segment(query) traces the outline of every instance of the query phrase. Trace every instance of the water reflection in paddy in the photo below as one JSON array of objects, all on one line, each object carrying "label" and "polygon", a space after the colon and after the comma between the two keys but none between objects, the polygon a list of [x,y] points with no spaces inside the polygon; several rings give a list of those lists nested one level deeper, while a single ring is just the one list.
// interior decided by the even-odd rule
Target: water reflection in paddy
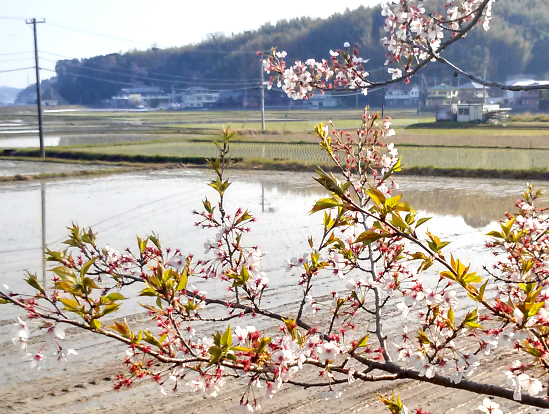
[{"label": "water reflection in paddy", "polygon": [[[42,275],[42,236],[50,249],[58,249],[66,238],[66,227],[73,222],[86,227],[91,225],[98,234],[99,245],[109,245],[119,250],[135,246],[135,235],[148,235],[153,231],[160,236],[163,246],[180,248],[184,253],[195,252],[199,258],[203,254],[203,243],[214,234],[194,226],[193,209],[199,209],[204,198],[215,199],[214,190],[205,185],[212,175],[208,170],[161,171],[144,174],[125,174],[89,179],[78,179],[38,183],[22,183],[0,187],[0,281],[15,289],[19,286],[26,270]],[[296,283],[283,269],[284,260],[307,250],[307,238],[320,232],[321,215],[310,216],[308,212],[316,199],[325,194],[309,173],[277,172],[249,172],[235,171],[230,174],[233,183],[226,196],[229,212],[241,206],[248,208],[258,218],[246,240],[248,246],[258,245],[267,253],[263,266],[268,272],[271,288],[288,287]],[[483,251],[484,233],[507,211],[512,211],[516,200],[524,190],[525,183],[518,181],[421,177],[403,177],[398,179],[405,197],[421,215],[434,216],[426,226],[445,240],[453,240],[448,249],[480,270],[482,265],[494,259]],[[274,304],[280,304],[278,300],[292,300],[287,296],[283,299],[272,298]],[[549,182],[541,183],[547,189]],[[42,207],[44,205],[44,227],[43,222]],[[9,316],[4,312],[2,320]]]}]

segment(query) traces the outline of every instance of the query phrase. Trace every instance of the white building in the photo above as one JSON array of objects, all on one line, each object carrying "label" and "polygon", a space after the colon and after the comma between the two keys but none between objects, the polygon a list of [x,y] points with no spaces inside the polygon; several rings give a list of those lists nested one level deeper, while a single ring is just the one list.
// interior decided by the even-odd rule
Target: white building
[{"label": "white building", "polygon": [[335,108],[338,106],[338,102],[336,98],[332,96],[328,93],[323,94],[319,93],[316,93],[306,101],[303,101],[304,105],[310,106],[316,109],[323,108]]},{"label": "white building", "polygon": [[212,92],[205,88],[199,87],[192,87],[176,95],[176,100],[181,106],[181,108],[188,109],[199,109],[212,107],[219,99],[220,93],[218,92]]},{"label": "white building", "polygon": [[398,108],[417,107],[419,98],[419,89],[417,84],[411,85],[413,84],[399,84],[397,85],[391,86],[386,90],[385,97],[386,106],[392,108]]}]

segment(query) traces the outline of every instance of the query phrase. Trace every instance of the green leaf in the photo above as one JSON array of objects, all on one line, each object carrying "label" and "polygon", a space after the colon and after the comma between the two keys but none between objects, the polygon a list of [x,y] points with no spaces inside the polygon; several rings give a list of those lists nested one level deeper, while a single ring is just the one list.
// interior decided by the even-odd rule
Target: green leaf
[{"label": "green leaf", "polygon": [[211,356],[210,360],[207,366],[209,367],[210,366],[217,363],[219,360],[222,354],[222,350],[220,347],[213,345],[215,346],[211,346],[208,350],[208,354],[212,355]]},{"label": "green leaf", "polygon": [[317,201],[312,209],[311,208],[310,214],[323,210],[341,206],[341,201],[336,200],[331,198],[324,198]]},{"label": "green leaf", "polygon": [[466,274],[462,279],[464,283],[469,284],[473,283],[477,283],[482,282],[482,277],[477,275],[476,272],[474,272],[472,273]]},{"label": "green leaf", "polygon": [[402,195],[396,195],[398,196],[394,196],[388,199],[386,199],[385,203],[384,203],[386,207],[390,208],[388,209],[393,209],[398,205],[400,200],[402,197]]},{"label": "green leaf", "polygon": [[111,293],[106,296],[110,301],[123,300],[128,299],[121,294],[117,292],[112,292],[114,293]]},{"label": "green leaf", "polygon": [[447,314],[448,319],[452,325],[453,327],[454,323],[454,313],[452,308],[450,305],[450,307]]},{"label": "green leaf", "polygon": [[157,296],[157,292],[152,288],[150,287],[148,287],[144,289],[139,293],[139,296],[150,296],[155,297]]},{"label": "green leaf", "polygon": [[227,329],[221,337],[220,343],[222,347],[228,348],[231,346],[232,342],[232,335],[230,325],[229,325]]},{"label": "green leaf", "polygon": [[271,338],[269,337],[263,337],[260,341],[260,342],[256,351],[257,356],[258,355],[262,353],[266,349],[267,345],[271,342]]},{"label": "green leaf", "polygon": [[99,257],[94,257],[83,265],[81,269],[80,273],[82,277],[87,274],[87,273],[92,265],[98,258]]},{"label": "green leaf", "polygon": [[176,288],[177,291],[180,291],[186,288],[188,281],[188,269],[189,268],[185,267],[180,275],[179,283],[178,284]]},{"label": "green leaf", "polygon": [[419,329],[417,335],[418,340],[423,344],[431,344],[431,341],[422,329]]},{"label": "green leaf", "polygon": [[528,316],[531,317],[537,314],[542,307],[544,306],[544,302],[539,302],[533,304],[528,312]]},{"label": "green leaf", "polygon": [[101,316],[114,312],[122,305],[118,303],[113,303],[108,305],[107,305],[101,313]]},{"label": "green leaf", "polygon": [[96,319],[92,319],[89,324],[90,327],[97,330],[101,328],[101,323],[100,321]]},{"label": "green leaf", "polygon": [[28,284],[37,290],[42,293],[44,293],[44,289],[39,282],[35,275],[33,275],[29,273],[27,273],[27,277],[25,280]]},{"label": "green leaf", "polygon": [[392,219],[391,223],[396,227],[402,230],[404,230],[408,228],[408,224],[403,221],[401,217],[397,214],[393,212],[391,212]]},{"label": "green leaf", "polygon": [[367,345],[369,337],[368,333],[367,335],[364,336],[359,340],[357,345],[356,348],[365,347]]},{"label": "green leaf", "polygon": [[362,243],[366,245],[367,245],[379,239],[383,238],[387,236],[387,233],[383,233],[381,234],[373,231],[367,230],[365,231],[359,235],[355,241],[355,243]]},{"label": "green leaf", "polygon": [[81,305],[75,300],[63,297],[59,297],[59,301],[65,305],[65,309],[72,312],[81,310]]},{"label": "green leaf", "polygon": [[94,289],[99,289],[99,287],[95,282],[94,280],[88,277],[84,277],[83,282],[83,286],[87,289],[89,290]]},{"label": "green leaf", "polygon": [[366,192],[371,199],[373,200],[376,205],[384,205],[386,200],[386,198],[384,194],[380,191],[375,188],[370,186],[370,187]]},{"label": "green leaf", "polygon": [[417,228],[423,224],[431,219],[431,217],[426,217],[428,218],[422,218],[417,221],[416,228]]},{"label": "green leaf", "polygon": [[234,346],[236,347],[231,347],[230,350],[240,352],[248,353],[254,350],[253,349],[253,348],[244,347],[238,346]]},{"label": "green leaf", "polygon": [[76,279],[76,275],[73,270],[65,266],[58,266],[54,268],[51,271],[57,275],[63,280],[68,280],[66,279],[74,280]]},{"label": "green leaf", "polygon": [[483,300],[484,296],[484,293],[489,280],[488,279],[481,285],[479,295],[478,293],[478,298],[479,300]]},{"label": "green leaf", "polygon": [[492,232],[487,233],[487,237],[488,236],[499,238],[504,238],[504,235],[502,233],[495,231],[490,231]]},{"label": "green leaf", "polygon": [[129,338],[131,330],[130,332],[129,327],[124,324],[114,321],[114,325],[112,325],[106,326],[109,328],[114,330],[118,332],[123,336],[127,338]]}]

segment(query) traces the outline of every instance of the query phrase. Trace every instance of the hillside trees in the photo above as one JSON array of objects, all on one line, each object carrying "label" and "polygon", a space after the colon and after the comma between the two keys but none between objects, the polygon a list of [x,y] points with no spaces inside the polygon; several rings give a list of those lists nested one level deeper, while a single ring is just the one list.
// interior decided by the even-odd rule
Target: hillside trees
[{"label": "hillside trees", "polygon": [[[207,82],[208,78],[221,79],[259,81],[258,64],[254,52],[258,50],[268,50],[272,45],[286,51],[291,56],[305,56],[319,60],[325,56],[327,50],[340,48],[347,41],[359,44],[361,56],[370,59],[369,68],[374,80],[383,80],[384,74],[382,70],[385,59],[385,52],[381,44],[384,18],[380,13],[380,7],[367,8],[362,7],[323,19],[304,18],[278,22],[274,25],[268,24],[255,31],[206,39],[200,44],[162,50],[158,49],[100,56],[80,61],[59,61],[57,69],[59,91],[64,99],[71,103],[80,103],[80,98],[87,103],[98,103],[97,99],[104,99],[124,87],[145,85],[163,87],[169,90],[174,83],[179,88],[186,88],[197,79],[205,80],[204,86],[214,89],[230,89],[231,85]],[[546,35],[543,30],[549,23],[549,15],[541,0],[498,1],[492,30],[486,33],[474,30],[464,39],[445,51],[445,57],[472,73],[482,73],[485,65],[490,78],[501,82],[505,81],[506,76],[527,72],[539,78],[545,77],[549,63],[542,40]],[[438,63],[426,67],[422,73],[426,76],[450,80],[453,74],[452,70]],[[434,9],[443,5],[443,1],[438,0],[426,3]],[[79,73],[89,78],[78,77]]]}]

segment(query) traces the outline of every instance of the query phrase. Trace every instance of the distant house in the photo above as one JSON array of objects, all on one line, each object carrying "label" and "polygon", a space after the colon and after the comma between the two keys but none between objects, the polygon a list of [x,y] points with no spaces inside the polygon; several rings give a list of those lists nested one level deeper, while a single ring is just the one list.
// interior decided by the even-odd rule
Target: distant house
[{"label": "distant house", "polygon": [[180,104],[182,108],[187,109],[198,109],[209,108],[214,107],[218,100],[219,100],[220,94],[219,92],[213,92],[205,88],[201,87],[192,87],[176,95],[176,101]]},{"label": "distant house", "polygon": [[500,108],[499,104],[467,103],[458,103],[460,104],[442,105],[437,107],[436,116],[436,121],[473,122],[485,122],[491,119],[504,117],[508,116],[509,108]]},{"label": "distant house", "polygon": [[155,107],[164,102],[170,102],[172,98],[170,94],[165,93],[160,87],[149,87],[143,86],[141,87],[123,88],[119,94],[112,97],[112,103],[115,108],[126,108],[134,106],[143,105],[153,107]]},{"label": "distant house", "polygon": [[488,88],[484,87],[483,85],[476,82],[469,82],[459,86],[458,91],[458,98],[460,103],[468,104],[479,103],[484,103],[489,96],[488,92]]},{"label": "distant house", "polygon": [[317,93],[319,94],[315,94],[307,100],[303,102],[303,105],[317,109],[322,108],[336,108],[338,105],[338,100],[333,96],[328,93],[323,94]]},{"label": "distant house", "polygon": [[[502,99],[504,104],[516,109],[535,110],[546,110],[549,106],[549,100],[547,95],[547,91],[537,90],[532,90],[528,91],[506,91]],[[511,86],[549,85],[549,81],[540,81],[532,79],[514,79],[506,82],[506,85]]]},{"label": "distant house", "polygon": [[458,89],[453,86],[444,84],[440,84],[428,89],[428,94],[426,102],[426,107],[436,107],[442,105],[449,105],[457,102],[458,98]]},{"label": "distant house", "polygon": [[243,104],[244,95],[244,91],[222,90],[219,93],[219,97],[215,105],[216,107],[223,108],[241,108]]},{"label": "distant house", "polygon": [[385,103],[387,107],[394,108],[402,108],[417,107],[419,98],[419,89],[417,85],[408,84],[408,85],[402,83],[397,85],[392,86],[387,89],[385,95]]}]

